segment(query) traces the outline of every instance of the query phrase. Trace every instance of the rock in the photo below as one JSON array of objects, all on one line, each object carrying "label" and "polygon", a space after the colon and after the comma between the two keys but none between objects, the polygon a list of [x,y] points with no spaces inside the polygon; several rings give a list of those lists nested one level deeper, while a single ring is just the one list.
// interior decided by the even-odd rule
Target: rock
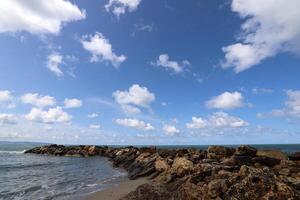
[{"label": "rock", "polygon": [[185,174],[185,173],[193,170],[193,162],[183,157],[177,157],[179,158],[175,158],[175,159],[172,166],[173,171],[179,176],[181,176]]},{"label": "rock", "polygon": [[161,158],[157,158],[154,165],[156,170],[156,171],[160,172],[165,171],[169,168],[169,166],[166,160],[165,160]]},{"label": "rock", "polygon": [[97,154],[98,153],[97,150],[96,146],[90,146],[87,151],[89,152],[87,153],[91,156],[93,156]]},{"label": "rock", "polygon": [[242,145],[238,147],[237,148],[235,152],[235,155],[242,156],[246,156],[255,157],[257,152],[257,151],[258,150],[253,147],[246,145]]},{"label": "rock", "polygon": [[284,153],[280,151],[276,150],[258,150],[256,154],[256,156],[259,156],[273,158],[279,160],[287,160],[288,158],[288,156]]},{"label": "rock", "polygon": [[234,151],[234,149],[229,147],[219,146],[210,146],[208,147],[208,151],[207,158],[210,159],[221,159],[219,158],[227,157],[233,155]]},{"label": "rock", "polygon": [[259,156],[261,157],[256,157],[252,158],[252,162],[255,163],[257,163],[271,167],[275,166],[276,165],[280,164],[280,160],[279,159],[263,156]]},{"label": "rock", "polygon": [[300,152],[296,152],[292,154],[289,156],[289,159],[295,161],[299,161],[300,159]]},{"label": "rock", "polygon": [[284,153],[277,151],[258,151],[254,148],[249,146],[240,146],[236,150],[228,147],[214,146],[210,146],[207,152],[194,149],[178,149],[174,150],[158,149],[154,147],[137,148],[132,146],[115,148],[85,145],[75,146],[50,145],[38,147],[25,151],[28,153],[43,154],[61,156],[107,156],[114,166],[120,167],[128,171],[128,178],[133,179],[141,177],[147,177],[151,180],[146,184],[141,186],[123,198],[129,200],[232,200],[295,200],[300,199],[300,162],[298,158],[300,153],[295,153],[289,157],[295,161],[288,160]]},{"label": "rock", "polygon": [[212,198],[216,198],[222,194],[222,193],[226,192],[227,188],[226,181],[225,179],[218,179],[214,180],[213,179],[210,183],[209,181],[208,188],[208,195]]},{"label": "rock", "polygon": [[226,161],[232,165],[249,165],[253,164],[252,161],[252,157],[248,155],[249,156],[245,155],[234,155],[230,157],[230,161]]}]

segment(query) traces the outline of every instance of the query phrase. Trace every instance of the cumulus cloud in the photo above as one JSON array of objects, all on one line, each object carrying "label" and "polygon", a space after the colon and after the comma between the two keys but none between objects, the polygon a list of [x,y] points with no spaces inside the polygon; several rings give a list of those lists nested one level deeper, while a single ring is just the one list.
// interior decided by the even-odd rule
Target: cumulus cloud
[{"label": "cumulus cloud", "polygon": [[193,117],[192,118],[192,122],[186,124],[187,128],[190,129],[198,129],[205,128],[207,125],[207,120],[204,119],[200,117],[201,118]]},{"label": "cumulus cloud", "polygon": [[195,129],[214,128],[222,128],[226,127],[233,128],[245,127],[245,126],[249,125],[249,123],[237,117],[232,116],[227,113],[223,112],[216,112],[206,118],[202,118],[192,117],[192,122],[186,124],[186,127],[189,129]]},{"label": "cumulus cloud", "polygon": [[47,68],[57,76],[60,77],[64,75],[64,74],[60,68],[60,65],[64,63],[63,60],[63,56],[57,52],[53,52],[48,56],[47,63]]},{"label": "cumulus cloud", "polygon": [[284,104],[285,105],[284,108],[280,109],[277,109],[273,110],[271,114],[276,117],[300,117],[300,90],[288,90],[286,91],[287,99]]},{"label": "cumulus cloud", "polygon": [[62,25],[66,24],[66,23],[83,19],[86,18],[85,11],[81,10],[74,4],[67,0],[53,0],[49,1],[31,0],[11,0],[7,1],[1,1],[0,6],[1,13],[0,18],[0,32],[18,32],[25,31],[29,32],[33,34],[57,34],[60,32]]},{"label": "cumulus cloud", "polygon": [[96,118],[100,115],[97,113],[90,113],[92,114],[88,114],[87,117],[90,118]]},{"label": "cumulus cloud", "polygon": [[13,97],[10,91],[6,90],[2,90],[1,92],[0,90],[0,102],[4,102],[9,101],[13,99]]},{"label": "cumulus cloud", "polygon": [[90,127],[88,128],[93,129],[100,129],[102,127],[98,124],[92,124],[88,126]]},{"label": "cumulus cloud", "polygon": [[123,119],[118,119],[114,122],[117,122],[115,123],[122,126],[129,127],[139,130],[146,131],[151,131],[156,129],[149,123],[147,123],[143,121],[133,118],[125,118]]},{"label": "cumulus cloud", "polygon": [[68,123],[71,121],[72,117],[72,116],[67,113],[60,107],[56,107],[54,108],[50,108],[47,110],[43,110],[39,108],[32,108],[30,112],[25,116],[26,119],[31,121],[43,123]]},{"label": "cumulus cloud", "polygon": [[16,117],[12,114],[0,113],[0,125],[9,124],[16,124],[17,122]]},{"label": "cumulus cloud", "polygon": [[90,60],[92,62],[106,61],[111,62],[112,65],[117,68],[118,66],[126,60],[126,56],[125,55],[121,55],[119,56],[115,54],[109,40],[104,37],[103,34],[96,32],[95,35],[84,36],[81,38],[81,42],[83,46],[83,48],[92,54],[92,56]]},{"label": "cumulus cloud", "polygon": [[38,107],[41,108],[50,106],[54,106],[56,103],[56,101],[54,97],[46,95],[47,96],[43,96],[36,93],[28,93],[21,96],[21,99],[22,103],[26,104],[30,104]]},{"label": "cumulus cloud", "polygon": [[299,46],[300,42],[300,27],[299,22],[300,14],[299,9],[300,5],[300,1],[296,0],[270,0],[266,1],[254,0],[233,0],[231,6],[232,11],[237,12],[241,18],[245,20],[241,27],[242,33],[239,37],[240,42],[224,47],[223,50],[225,57],[224,63],[222,64],[223,68],[234,68],[235,72],[238,73],[250,68],[262,62],[264,59],[275,56],[279,53],[284,52],[290,52],[299,54],[300,50]]},{"label": "cumulus cloud", "polygon": [[163,128],[164,133],[169,136],[173,136],[179,133],[181,131],[174,126],[172,125],[164,125]]},{"label": "cumulus cloud", "polygon": [[176,73],[179,73],[184,71],[185,67],[189,66],[190,64],[190,62],[186,60],[183,60],[181,63],[176,61],[172,61],[169,59],[169,55],[165,54],[160,54],[156,62],[151,64],[156,66],[160,66],[168,70],[170,70]]},{"label": "cumulus cloud", "polygon": [[77,108],[82,106],[82,101],[78,99],[75,98],[71,99],[66,98],[64,101],[64,107],[67,108]]},{"label": "cumulus cloud", "polygon": [[145,108],[150,108],[150,104],[155,100],[155,95],[149,91],[146,87],[142,87],[137,84],[135,84],[130,87],[128,91],[120,91],[118,90],[113,93],[113,97],[116,103],[118,103],[126,113],[139,113],[141,112],[140,107]]},{"label": "cumulus cloud", "polygon": [[105,8],[107,12],[111,12],[118,17],[122,14],[124,14],[127,12],[125,11],[132,12],[137,9],[138,5],[140,4],[141,0],[109,0],[107,4],[106,3]]},{"label": "cumulus cloud", "polygon": [[206,102],[206,106],[209,108],[224,109],[233,109],[241,107],[244,105],[243,100],[244,98],[242,94],[238,92],[231,92],[233,93],[228,92],[224,92],[218,96],[213,97],[213,98]]}]

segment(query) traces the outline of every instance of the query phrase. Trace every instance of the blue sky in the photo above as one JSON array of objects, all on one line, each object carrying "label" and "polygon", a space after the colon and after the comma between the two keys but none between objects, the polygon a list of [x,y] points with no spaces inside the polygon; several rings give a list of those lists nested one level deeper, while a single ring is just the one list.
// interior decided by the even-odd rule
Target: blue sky
[{"label": "blue sky", "polygon": [[74,0],[54,0],[50,2],[14,0],[0,3],[0,140],[20,140],[75,144],[83,143],[94,144],[222,144],[249,143],[300,143],[300,87],[299,83],[300,27],[298,22],[300,3],[296,0],[273,0],[262,3],[258,0],[235,0],[229,1],[207,0],[176,1],[166,0],[157,1],[135,0],[94,0],[90,1]]}]

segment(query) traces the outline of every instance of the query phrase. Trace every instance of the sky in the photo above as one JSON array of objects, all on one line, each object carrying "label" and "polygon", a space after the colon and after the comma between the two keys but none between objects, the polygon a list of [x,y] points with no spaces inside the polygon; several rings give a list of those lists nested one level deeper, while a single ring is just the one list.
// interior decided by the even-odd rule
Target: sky
[{"label": "sky", "polygon": [[187,1],[173,0],[54,0],[50,1],[30,0],[11,0],[0,2],[0,140],[11,141],[29,141],[68,144],[194,145],[205,144],[259,144],[300,143],[300,58],[300,2],[296,0],[228,0],[191,0]]}]

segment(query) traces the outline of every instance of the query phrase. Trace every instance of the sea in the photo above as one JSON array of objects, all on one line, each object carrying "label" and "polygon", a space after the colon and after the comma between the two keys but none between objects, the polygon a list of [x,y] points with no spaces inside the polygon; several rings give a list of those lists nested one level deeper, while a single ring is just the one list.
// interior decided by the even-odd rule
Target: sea
[{"label": "sea", "polygon": [[[40,143],[16,142],[0,142],[0,200],[34,200],[38,199],[45,200],[80,200],[97,191],[112,187],[123,181],[127,180],[127,173],[121,169],[113,168],[106,158],[98,157],[81,158],[73,157],[59,157],[44,155],[23,154],[25,150],[38,146],[45,145]],[[250,145],[260,149],[277,149],[289,153],[300,151],[300,144],[273,144],[271,145]],[[195,145],[191,146],[187,145],[184,146],[166,145],[158,148],[167,148],[169,149],[184,148],[207,149],[208,145]],[[229,146],[236,147],[236,145],[226,145]]]}]

